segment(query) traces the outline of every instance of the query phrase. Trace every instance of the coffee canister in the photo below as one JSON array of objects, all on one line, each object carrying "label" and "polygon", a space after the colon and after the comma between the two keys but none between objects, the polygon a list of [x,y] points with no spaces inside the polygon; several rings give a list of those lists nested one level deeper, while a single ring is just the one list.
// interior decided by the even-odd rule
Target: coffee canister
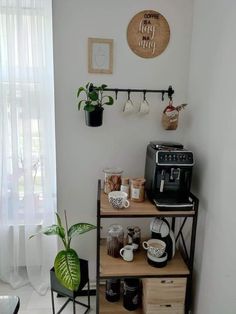
[{"label": "coffee canister", "polygon": [[123,300],[123,304],[124,308],[130,311],[136,310],[138,307],[140,302],[139,297],[140,299],[140,295],[139,286],[140,286],[139,279],[133,278],[126,278],[125,280],[124,278],[124,283]]},{"label": "coffee canister", "polygon": [[110,302],[117,302],[120,298],[120,279],[116,279],[112,278],[106,280],[106,299]]},{"label": "coffee canister", "polygon": [[122,226],[118,224],[114,224],[110,226],[109,227],[107,237],[107,254],[113,257],[120,257],[120,251],[121,249],[124,245],[124,231]]},{"label": "coffee canister", "polygon": [[143,178],[136,178],[131,180],[131,200],[137,202],[143,202],[145,199],[145,191],[144,186],[145,188],[145,181],[147,181]]}]

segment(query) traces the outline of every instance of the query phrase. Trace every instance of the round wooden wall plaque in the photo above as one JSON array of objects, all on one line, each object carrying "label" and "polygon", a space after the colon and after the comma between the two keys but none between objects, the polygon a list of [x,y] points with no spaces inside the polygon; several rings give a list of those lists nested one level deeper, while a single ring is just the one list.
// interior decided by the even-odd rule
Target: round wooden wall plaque
[{"label": "round wooden wall plaque", "polygon": [[158,12],[151,10],[145,10],[136,14],[131,20],[128,26],[127,31],[127,39],[129,46],[134,53],[141,57],[146,58],[152,58],[157,56],[161,54],[166,48],[169,42],[170,36],[170,30],[169,25],[165,17]]}]

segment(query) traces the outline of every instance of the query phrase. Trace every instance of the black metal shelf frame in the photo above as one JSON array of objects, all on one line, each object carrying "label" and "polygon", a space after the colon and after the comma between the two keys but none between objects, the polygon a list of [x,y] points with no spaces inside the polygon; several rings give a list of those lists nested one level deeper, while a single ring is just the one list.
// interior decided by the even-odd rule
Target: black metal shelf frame
[{"label": "black metal shelf frame", "polygon": [[[189,270],[189,275],[171,275],[171,277],[186,277],[187,279],[186,295],[185,300],[185,314],[188,314],[191,308],[192,304],[192,289],[193,269],[195,249],[196,236],[197,226],[198,212],[199,200],[194,194],[190,193],[191,198],[193,199],[194,207],[194,214],[189,213],[189,215],[173,212],[173,215],[169,215],[168,218],[171,218],[171,227],[174,233],[177,225],[177,219],[180,219],[180,225],[177,232],[176,239],[176,244],[178,243],[183,258]],[[114,216],[107,215],[103,216],[100,215],[100,208],[101,202],[100,198],[101,194],[101,180],[98,181],[97,202],[97,269],[96,267],[97,273],[96,281],[97,287],[96,308],[96,313],[99,314],[99,289],[100,279],[105,279],[102,277],[100,277],[100,245],[101,219],[114,218]],[[187,224],[185,223],[189,220],[191,220],[191,234],[189,243],[188,248],[184,236],[183,232],[184,228]],[[150,215],[141,216],[137,215],[132,215],[128,216],[117,216],[120,218],[124,218],[137,217],[141,218],[150,217]],[[156,277],[167,277],[163,276],[155,275],[157,276],[139,276],[141,277],[149,278]],[[167,217],[166,215],[156,215],[160,218]]]},{"label": "black metal shelf frame", "polygon": [[106,88],[105,91],[110,91],[115,92],[115,93],[116,100],[119,92],[124,92],[128,93],[128,98],[130,94],[131,93],[142,93],[144,94],[144,98],[146,97],[146,93],[158,93],[162,94],[162,101],[164,101],[164,97],[166,93],[167,94],[169,99],[172,100],[174,92],[175,92],[171,85],[170,87],[169,85],[168,89],[157,90],[149,89],[134,89],[130,88],[126,89],[122,88]]}]

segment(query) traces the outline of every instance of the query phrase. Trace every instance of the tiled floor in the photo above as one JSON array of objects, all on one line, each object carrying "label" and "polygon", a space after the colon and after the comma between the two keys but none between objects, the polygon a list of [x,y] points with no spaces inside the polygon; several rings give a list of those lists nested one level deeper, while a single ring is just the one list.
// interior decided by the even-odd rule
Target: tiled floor
[{"label": "tiled floor", "polygon": [[[0,282],[0,295],[15,295],[19,296],[20,300],[20,307],[19,314],[52,314],[51,294],[49,290],[45,296],[41,296],[36,293],[30,286],[25,286],[19,289],[14,290],[8,285]],[[56,312],[63,305],[66,299],[64,298],[57,298],[55,292],[54,297]],[[91,303],[91,308],[88,314],[96,314],[95,307],[96,301],[95,296],[90,297]],[[72,314],[72,302],[70,302],[62,312],[62,314]],[[84,313],[85,308],[78,305],[76,305],[76,314]],[[87,303],[87,297],[80,297],[79,300],[84,303]]]}]

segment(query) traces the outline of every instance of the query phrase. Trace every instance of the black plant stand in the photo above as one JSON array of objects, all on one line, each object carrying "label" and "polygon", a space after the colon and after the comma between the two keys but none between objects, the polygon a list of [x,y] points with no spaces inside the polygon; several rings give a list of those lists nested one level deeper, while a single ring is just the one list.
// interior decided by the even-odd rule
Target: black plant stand
[{"label": "black plant stand", "polygon": [[[88,261],[86,260],[80,259],[81,279],[80,285],[77,291],[72,291],[66,288],[60,284],[55,275],[54,269],[53,267],[50,271],[51,290],[52,308],[53,314],[57,314],[61,313],[68,303],[71,301],[73,302],[73,314],[76,314],[76,310],[75,305],[76,303],[85,307],[86,307],[84,314],[88,312],[90,308],[90,284],[89,280]],[[54,297],[53,292],[57,292],[60,296],[68,297],[67,301],[65,302],[58,312],[55,312]],[[82,289],[84,288],[87,283],[87,290],[88,304],[85,304],[76,300],[75,301],[76,297],[80,296],[81,294]]]}]

